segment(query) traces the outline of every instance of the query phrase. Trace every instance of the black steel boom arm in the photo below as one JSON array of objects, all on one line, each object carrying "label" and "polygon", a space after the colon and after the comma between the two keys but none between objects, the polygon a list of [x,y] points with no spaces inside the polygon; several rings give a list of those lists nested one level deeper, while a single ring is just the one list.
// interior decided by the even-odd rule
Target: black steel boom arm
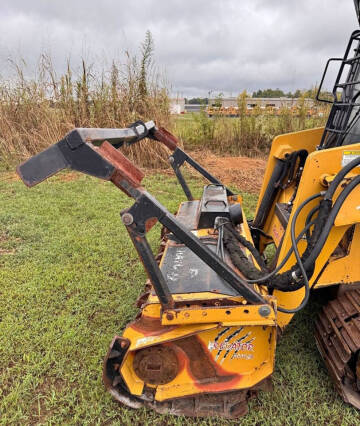
[{"label": "black steel boom arm", "polygon": [[[19,166],[17,170],[24,183],[31,187],[63,169],[68,168],[111,181],[129,196],[135,199],[135,203],[128,209],[121,212],[122,219],[127,229],[162,305],[163,309],[171,308],[174,304],[169,288],[146,239],[146,231],[151,228],[154,218],[172,232],[177,239],[184,244],[234,289],[250,303],[255,304],[266,304],[265,299],[203,243],[150,194],[141,187],[142,172],[110,143],[120,146],[125,143],[134,143],[146,136],[163,143],[174,151],[169,161],[179,167],[186,161],[213,183],[221,183],[212,176],[190,157],[177,147],[176,138],[164,129],[157,129],[153,122],[144,123],[138,122],[128,129],[76,129],[66,135],[64,139]],[[186,192],[187,184],[179,180]],[[228,190],[228,195],[233,193]]]}]

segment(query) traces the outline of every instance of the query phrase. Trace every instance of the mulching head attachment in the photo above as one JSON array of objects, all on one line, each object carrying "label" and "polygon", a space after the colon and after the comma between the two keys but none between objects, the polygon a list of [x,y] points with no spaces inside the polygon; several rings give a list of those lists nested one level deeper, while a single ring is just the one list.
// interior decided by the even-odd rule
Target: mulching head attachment
[{"label": "mulching head attachment", "polygon": [[[234,418],[247,412],[247,400],[260,387],[266,386],[273,369],[276,340],[276,307],[273,298],[256,286],[247,284],[232,262],[222,243],[224,226],[242,226],[236,232],[244,232],[250,240],[251,235],[241,208],[240,199],[177,146],[177,139],[164,129],[157,129],[153,122],[138,122],[126,129],[75,129],[57,143],[18,167],[18,172],[26,185],[33,186],[63,169],[76,170],[111,182],[136,201],[132,206],[121,212],[122,220],[145,268],[150,284],[145,295],[140,300],[141,311],[135,320],[126,327],[122,337],[114,338],[104,364],[104,384],[117,400],[131,407],[149,406],[159,412],[195,416],[218,415],[229,418]],[[174,216],[140,185],[144,174],[118,150],[124,144],[134,143],[146,137],[165,144],[172,152],[169,161],[188,200],[181,204],[178,214]],[[194,200],[180,168],[185,162],[209,181],[201,200]],[[147,233],[158,220],[164,228],[163,253],[155,257],[146,238]],[[250,260],[252,254],[239,243],[239,247]]]}]

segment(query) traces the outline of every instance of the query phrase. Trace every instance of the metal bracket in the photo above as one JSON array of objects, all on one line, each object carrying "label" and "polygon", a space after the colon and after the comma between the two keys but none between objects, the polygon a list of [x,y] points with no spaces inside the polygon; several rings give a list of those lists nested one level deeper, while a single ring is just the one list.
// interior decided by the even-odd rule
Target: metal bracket
[{"label": "metal bracket", "polygon": [[[173,153],[169,158],[169,162],[179,182],[182,187],[185,194],[189,201],[191,201],[194,199],[188,186],[179,168],[186,162],[191,166],[197,171],[211,183],[220,185],[225,186],[219,180],[212,175],[191,157],[187,154],[181,149],[177,147]],[[227,192],[228,197],[234,194],[229,188],[225,187]]]}]

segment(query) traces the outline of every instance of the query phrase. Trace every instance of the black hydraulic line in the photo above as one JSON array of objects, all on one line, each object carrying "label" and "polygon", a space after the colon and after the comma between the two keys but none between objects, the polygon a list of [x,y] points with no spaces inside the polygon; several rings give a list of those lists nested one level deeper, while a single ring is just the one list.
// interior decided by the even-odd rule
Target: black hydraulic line
[{"label": "black hydraulic line", "polygon": [[[306,226],[311,221],[313,217],[320,209],[320,205],[317,205],[310,211],[306,219],[305,224]],[[309,241],[310,241],[311,236],[310,234],[310,230],[309,228],[306,234],[308,242]]]},{"label": "black hydraulic line", "polygon": [[357,176],[344,188],[336,200],[334,205],[323,228],[321,233],[314,246],[308,258],[304,261],[304,266],[307,271],[315,262],[325,243],[332,226],[341,207],[347,197],[356,186],[360,184],[360,176]]},{"label": "black hydraulic line", "polygon": [[[261,283],[269,280],[281,270],[288,260],[293,252],[293,247],[291,246],[287,253],[280,264],[273,271],[268,274],[264,276],[261,276],[259,279],[255,280],[247,280],[247,282],[252,283]],[[313,220],[305,226],[296,239],[297,244],[301,239],[307,232],[316,222],[316,220]]]},{"label": "black hydraulic line", "polygon": [[[309,222],[296,239],[295,234],[296,222],[300,213],[304,206],[314,199],[319,197],[323,194],[316,194],[310,197],[301,204],[295,213],[291,223],[291,228],[292,250],[288,252],[288,258],[293,250],[296,257],[298,267],[299,267],[302,274],[302,281],[300,285],[294,285],[287,291],[293,291],[305,286],[305,297],[299,306],[293,309],[287,309],[279,307],[277,311],[288,314],[293,314],[301,310],[308,302],[310,294],[310,287],[306,271],[304,267],[303,262],[297,247],[297,243],[305,232],[306,233],[315,222],[316,221]],[[259,282],[258,276],[262,273],[251,264],[246,257],[236,245],[234,247],[234,241],[226,239],[225,244],[229,252],[234,265],[249,278],[253,278],[253,280]],[[276,288],[275,283],[269,283],[271,287]],[[274,275],[274,271],[267,276],[270,278]],[[288,271],[284,274],[288,275]],[[281,277],[285,276],[281,273]],[[263,281],[264,277],[260,280]],[[231,235],[233,235],[230,230]]]},{"label": "black hydraulic line", "polygon": [[239,245],[238,241],[232,233],[226,228],[224,230],[224,244],[232,262],[237,269],[246,277],[250,278],[256,281],[258,277],[262,276],[262,272],[256,268],[252,262],[248,258]]},{"label": "black hydraulic line", "polygon": [[218,230],[218,237],[216,250],[216,254],[224,261],[225,257],[224,246],[223,240],[224,228],[225,224],[229,222],[228,218],[219,216],[215,218],[214,227],[214,229]]},{"label": "black hydraulic line", "polygon": [[[245,255],[236,243],[233,238],[232,234],[228,233],[224,238],[224,243],[229,253],[231,259],[234,265],[243,273],[248,277],[253,278],[245,280],[250,283],[256,283],[265,285],[269,285],[270,279],[278,272],[279,272],[288,260],[293,252],[293,247],[291,247],[281,263],[275,270],[265,276],[256,268],[254,266]],[[296,239],[296,243],[298,243],[310,228],[317,222],[313,220],[301,231]],[[287,291],[292,291],[295,289],[292,288]],[[282,289],[283,292],[287,290]]]},{"label": "black hydraulic line", "polygon": [[310,288],[307,273],[307,268],[306,263],[311,264],[315,262],[327,239],[336,217],[342,205],[350,193],[354,190],[356,186],[360,184],[360,176],[358,176],[352,180],[341,193],[337,199],[326,223],[319,239],[310,256],[303,262],[298,250],[295,240],[295,221],[294,219],[291,225],[291,235],[292,243],[299,268],[300,269],[305,288],[305,296],[302,302],[297,308],[290,310],[278,307],[278,311],[291,314],[299,311],[307,304],[310,294]]},{"label": "black hydraulic line", "polygon": [[262,229],[264,225],[274,201],[275,198],[279,189],[276,185],[282,175],[285,166],[285,162],[276,158],[276,163],[265,192],[263,196],[256,216],[253,222],[253,227]]},{"label": "black hydraulic line", "polygon": [[[285,257],[277,268],[269,274],[262,276],[259,270],[253,271],[251,268],[251,276],[247,275],[250,279],[245,280],[249,283],[263,283],[270,288],[277,289],[283,291],[294,291],[304,286],[300,280],[293,284],[294,278],[294,273],[297,266],[296,264],[289,270],[279,275],[276,275],[285,264],[294,250],[294,246],[292,246]],[[302,209],[311,201],[324,195],[324,193],[320,192],[309,197],[301,203],[301,204],[297,209],[292,220],[292,221],[296,220]],[[300,239],[302,235],[308,231],[308,229],[319,221],[319,217],[314,221],[309,223],[301,232],[299,237],[295,240],[296,244]],[[235,265],[241,270],[242,267],[249,272],[250,268],[247,262],[244,266],[240,265]],[[307,248],[304,253],[309,249]]]},{"label": "black hydraulic line", "polygon": [[298,265],[302,274],[302,279],[304,283],[305,291],[305,295],[300,305],[299,304],[296,308],[290,309],[283,308],[278,306],[277,309],[280,312],[288,314],[293,314],[299,312],[302,308],[306,306],[310,296],[310,288],[306,270],[303,264],[302,258],[298,250],[297,243],[295,235],[295,231],[297,218],[301,210],[302,209],[297,209],[294,215],[293,219],[291,223],[291,237],[292,245],[297,262],[297,266]]},{"label": "black hydraulic line", "polygon": [[313,209],[311,209],[306,219],[305,225],[306,224],[307,224],[311,221],[313,217],[316,213],[317,212],[319,211],[320,207],[320,205],[315,206]]},{"label": "black hydraulic line", "polygon": [[225,227],[244,247],[248,249],[255,259],[256,261],[259,265],[263,272],[268,272],[267,267],[264,260],[257,249],[245,238],[241,235],[233,228],[231,224],[227,223]]},{"label": "black hydraulic line", "polygon": [[335,177],[333,181],[331,183],[324,197],[325,200],[331,200],[337,188],[346,175],[347,174],[354,168],[360,164],[360,156],[353,160],[348,164],[344,167],[341,170]]},{"label": "black hydraulic line", "polygon": [[[271,283],[271,287],[284,291],[289,291],[296,290],[302,286],[302,282],[298,278],[299,269],[297,264],[295,264],[287,271],[275,276]],[[312,251],[318,237],[319,236],[328,217],[329,212],[331,209],[331,202],[325,202],[323,200],[319,203],[321,205],[310,240],[302,256],[302,261],[304,262]],[[317,198],[321,197],[325,194],[322,191],[309,197],[301,203],[295,212],[291,223],[296,220],[302,209],[310,202]],[[313,271],[308,270],[311,277]]]}]

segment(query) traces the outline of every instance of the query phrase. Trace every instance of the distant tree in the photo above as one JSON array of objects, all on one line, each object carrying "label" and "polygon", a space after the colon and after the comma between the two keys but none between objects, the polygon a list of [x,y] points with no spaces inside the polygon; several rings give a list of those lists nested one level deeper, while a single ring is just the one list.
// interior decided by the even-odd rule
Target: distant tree
[{"label": "distant tree", "polygon": [[195,104],[206,105],[208,102],[208,98],[204,98],[196,97],[197,98],[186,99],[185,97],[185,103],[190,104]]},{"label": "distant tree", "polygon": [[284,92],[280,89],[278,88],[276,89],[269,89],[259,90],[253,93],[253,97],[256,98],[269,98],[284,97],[286,96]]},{"label": "distant tree", "polygon": [[242,119],[246,114],[247,105],[246,100],[248,96],[248,95],[245,89],[237,98],[237,103],[238,107],[239,117]]},{"label": "distant tree", "polygon": [[222,103],[224,95],[221,91],[215,98],[214,102],[214,106],[220,108],[222,105]]}]

